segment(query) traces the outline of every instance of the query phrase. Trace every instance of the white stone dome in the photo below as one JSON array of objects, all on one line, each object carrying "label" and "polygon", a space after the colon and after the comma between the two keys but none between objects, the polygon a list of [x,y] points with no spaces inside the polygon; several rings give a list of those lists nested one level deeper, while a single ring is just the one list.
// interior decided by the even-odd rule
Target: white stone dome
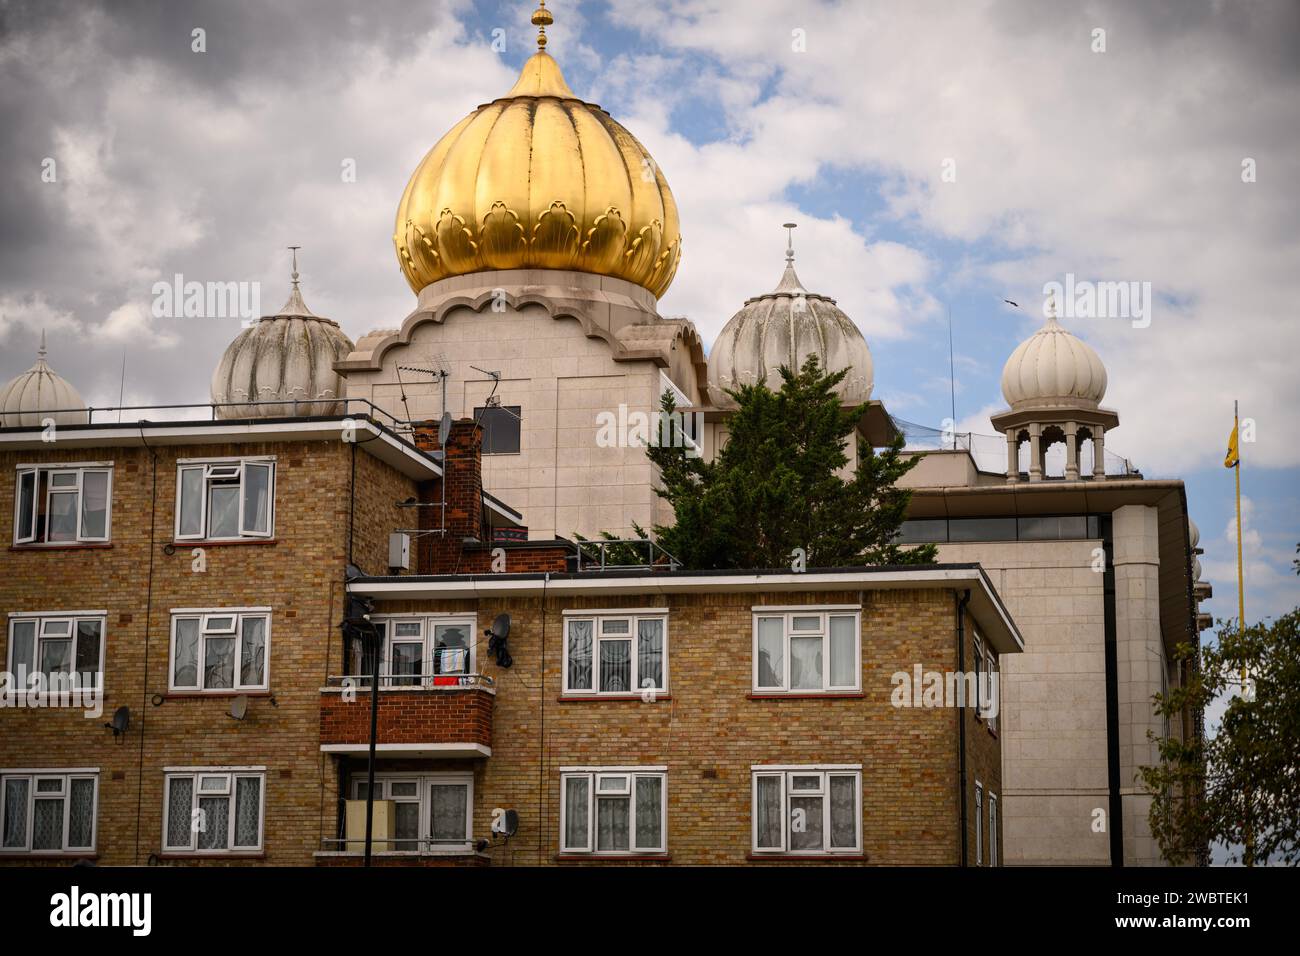
[{"label": "white stone dome", "polygon": [[1188,526],[1190,547],[1194,549],[1198,547],[1200,538],[1199,528],[1189,515],[1188,520]]},{"label": "white stone dome", "polygon": [[46,351],[45,335],[43,331],[37,362],[29,369],[16,377],[0,389],[0,427],[18,427],[41,426],[46,419],[52,419],[56,425],[86,424],[88,420],[85,403],[76,389],[65,379],[53,371],[45,361]]},{"label": "white stone dome", "polygon": [[1060,325],[1053,313],[1042,328],[1018,346],[1004,365],[1001,383],[1004,398],[1013,409],[1054,406],[1073,406],[1096,408],[1106,392],[1107,375],[1100,359],[1092,348]]},{"label": "white stone dome", "polygon": [[844,405],[860,405],[870,398],[873,387],[873,361],[866,340],[854,322],[829,297],[808,292],[800,282],[793,268],[793,256],[789,253],[783,278],[774,291],[747,300],[716,337],[708,356],[708,383],[711,400],[718,406],[735,405],[724,390],[762,383],[774,391],[781,387],[779,368],[783,365],[797,371],[810,355],[816,354],[824,370],[832,371],[849,370],[847,375],[835,389]]},{"label": "white stone dome", "polygon": [[[276,314],[262,317],[255,325],[242,331],[226,350],[212,378],[211,397],[220,418],[257,418],[334,415],[343,413],[343,380],[333,367],[335,362],[346,357],[353,349],[353,343],[334,321],[315,315],[306,307],[298,287],[298,274],[295,267],[289,300]],[[242,406],[233,404],[247,401],[275,403]]]}]

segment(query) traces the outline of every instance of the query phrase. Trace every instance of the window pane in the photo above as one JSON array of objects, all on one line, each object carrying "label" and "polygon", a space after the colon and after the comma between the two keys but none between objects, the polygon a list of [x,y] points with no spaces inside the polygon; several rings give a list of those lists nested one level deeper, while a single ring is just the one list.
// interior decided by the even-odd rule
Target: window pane
[{"label": "window pane", "polygon": [[419,831],[419,801],[410,802],[399,802],[394,805],[394,825],[393,834],[396,840],[401,841],[397,849],[413,850],[418,849]]},{"label": "window pane", "polygon": [[55,799],[39,799],[34,802],[32,844],[32,850],[59,850],[63,848],[63,821],[64,805],[62,797]]},{"label": "window pane", "polygon": [[47,675],[59,672],[70,672],[71,660],[71,639],[47,640],[40,642],[41,654],[40,670]]},{"label": "window pane", "polygon": [[832,616],[829,623],[830,637],[830,685],[837,687],[851,687],[857,684],[854,617],[848,616]]},{"label": "window pane", "polygon": [[264,464],[246,463],[244,467],[243,488],[243,532],[269,534],[270,490],[271,467]]},{"label": "window pane", "polygon": [[182,468],[181,473],[179,534],[184,535],[201,535],[203,531],[202,523],[203,491],[204,486],[203,469],[199,468]]},{"label": "window pane", "polygon": [[629,619],[623,618],[614,618],[601,620],[601,635],[627,635],[631,633],[631,624]]},{"label": "window pane", "polygon": [[389,781],[389,792],[390,798],[403,797],[418,797],[418,784],[413,781]]},{"label": "window pane", "polygon": [[187,848],[191,845],[193,820],[192,808],[193,780],[188,777],[178,777],[169,779],[169,793],[167,827],[167,847]]},{"label": "window pane", "polygon": [[790,667],[791,690],[812,689],[819,690],[823,688],[822,669],[822,639],[818,637],[792,637],[790,641],[791,662]]},{"label": "window pane", "polygon": [[3,846],[7,848],[23,847],[26,842],[28,799],[29,794],[30,780],[23,778],[4,778],[4,791]]},{"label": "window pane", "polygon": [[235,637],[209,637],[205,642],[204,680],[203,685],[205,689],[228,689],[233,687],[234,673]]},{"label": "window pane", "polygon": [[823,837],[823,796],[790,796],[790,838],[789,847],[791,851],[819,851],[824,848]]},{"label": "window pane", "polygon": [[199,817],[198,850],[228,849],[229,813],[230,801],[228,796],[199,798]]},{"label": "window pane", "polygon": [[266,630],[266,618],[250,617],[242,621],[242,642],[240,680],[244,686],[259,686],[264,683],[265,670]]},{"label": "window pane", "polygon": [[588,797],[590,781],[584,777],[567,777],[564,782],[564,799],[565,821],[564,847],[572,849],[589,849],[588,834]]},{"label": "window pane", "polygon": [[77,494],[64,492],[50,495],[47,541],[72,541],[76,540],[77,510]]},{"label": "window pane", "polygon": [[100,663],[100,630],[101,626],[99,621],[78,621],[77,626],[77,639],[75,655],[76,671],[80,674],[85,686],[91,687],[98,686],[98,674]]},{"label": "window pane", "polygon": [[257,847],[260,842],[260,815],[261,779],[254,777],[237,777],[235,799],[236,797],[235,845],[242,847]]},{"label": "window pane", "polygon": [[629,849],[629,799],[625,797],[603,797],[597,799],[597,851],[624,851]]},{"label": "window pane", "polygon": [[795,631],[820,631],[821,627],[821,620],[820,616],[794,616],[791,621],[791,629]]},{"label": "window pane", "polygon": [[73,849],[91,847],[94,816],[94,796],[95,782],[90,779],[72,779],[70,786],[70,800],[68,846]]},{"label": "window pane", "polygon": [[18,621],[13,624],[12,631],[11,664],[13,674],[20,683],[24,685],[33,668],[33,662],[36,621]]},{"label": "window pane", "polygon": [[782,827],[781,810],[781,799],[782,777],[768,775],[757,777],[756,794],[757,844],[759,848],[780,848]]},{"label": "window pane", "polygon": [[637,777],[635,783],[636,815],[636,844],[637,848],[656,849],[662,847],[662,777]]},{"label": "window pane", "polygon": [[106,536],[108,508],[108,481],[109,477],[107,472],[85,472],[82,477],[82,511],[81,520],[83,537],[92,538],[102,538]]},{"label": "window pane", "polygon": [[433,784],[431,788],[430,816],[431,820],[431,836],[434,842],[462,842],[468,839],[466,825],[468,787],[462,784]]},{"label": "window pane", "polygon": [[947,519],[914,519],[902,522],[896,542],[904,544],[919,543],[946,542],[947,538]]},{"label": "window pane", "polygon": [[957,518],[949,519],[949,540],[954,542],[963,541],[1017,540],[1017,520],[1013,517],[1007,518]]},{"label": "window pane", "polygon": [[476,407],[473,415],[483,428],[482,447],[482,454],[497,454],[518,453],[520,449],[521,406]]},{"label": "window pane", "polygon": [[198,687],[198,657],[199,619],[181,619],[176,621],[175,657],[173,663],[173,686],[178,687]]},{"label": "window pane", "polygon": [[631,690],[631,640],[601,640],[600,645],[600,690],[606,692],[626,692]]},{"label": "window pane", "polygon": [[775,688],[783,686],[784,659],[783,642],[783,621],[778,618],[760,618],[758,624],[758,686],[762,687]]},{"label": "window pane", "polygon": [[806,775],[792,775],[790,789],[793,791],[809,791],[816,792],[822,790],[822,776],[819,774],[808,774]]},{"label": "window pane", "polygon": [[213,484],[210,488],[208,506],[209,538],[231,538],[239,536],[239,488],[237,484]]},{"label": "window pane", "polygon": [[830,846],[834,848],[853,848],[857,846],[856,793],[856,778],[845,776],[832,776],[829,783],[830,797]]},{"label": "window pane", "polygon": [[36,472],[32,471],[20,474],[19,479],[17,527],[17,540],[22,541],[32,539],[34,535],[34,506],[36,491]]},{"label": "window pane", "polygon": [[592,689],[592,656],[593,622],[589,620],[573,620],[568,622],[568,688],[573,689]]},{"label": "window pane", "polygon": [[462,625],[436,625],[434,629],[435,642],[434,649],[434,674],[459,674],[468,673],[469,665],[469,645],[466,626]]},{"label": "window pane", "polygon": [[417,683],[417,678],[421,671],[421,660],[422,644],[406,642],[392,644],[391,672],[395,677],[393,684],[398,685],[413,685]]},{"label": "window pane", "polygon": [[664,688],[663,671],[663,620],[640,620],[638,624],[638,679],[642,688],[651,687],[660,689]]}]

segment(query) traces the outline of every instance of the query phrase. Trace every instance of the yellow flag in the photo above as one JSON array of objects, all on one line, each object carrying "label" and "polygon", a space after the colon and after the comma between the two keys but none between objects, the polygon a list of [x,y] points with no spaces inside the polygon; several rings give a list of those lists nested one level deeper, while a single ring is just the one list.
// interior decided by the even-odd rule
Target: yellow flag
[{"label": "yellow flag", "polygon": [[1234,427],[1230,435],[1227,454],[1224,461],[1224,468],[1230,468],[1237,466],[1239,462],[1238,437],[1238,425],[1234,422]]}]

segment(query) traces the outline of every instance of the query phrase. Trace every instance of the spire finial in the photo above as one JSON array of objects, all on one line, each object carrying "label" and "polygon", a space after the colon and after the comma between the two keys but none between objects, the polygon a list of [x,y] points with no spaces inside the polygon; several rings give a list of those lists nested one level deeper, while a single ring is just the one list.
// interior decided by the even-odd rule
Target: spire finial
[{"label": "spire finial", "polygon": [[289,248],[292,252],[292,263],[291,282],[294,289],[299,288],[299,274],[297,265],[296,254],[302,246],[290,246]]},{"label": "spire finial", "polygon": [[539,0],[539,8],[532,14],[531,23],[539,27],[537,41],[539,51],[544,53],[547,43],[547,38],[545,32],[545,27],[554,23],[552,13],[546,9],[544,0]]},{"label": "spire finial", "polygon": [[1049,294],[1047,305],[1048,319],[1050,324],[1055,324],[1057,319],[1057,310],[1055,298],[1055,292],[1053,289]]},{"label": "spire finial", "polygon": [[788,237],[788,241],[786,253],[786,260],[788,264],[792,264],[794,260],[793,247],[793,229],[797,228],[797,224],[792,222],[786,222],[782,227],[787,229]]},{"label": "spire finial", "polygon": [[40,344],[38,351],[38,358],[43,361],[47,353],[46,342],[46,333],[43,328],[41,332]]}]

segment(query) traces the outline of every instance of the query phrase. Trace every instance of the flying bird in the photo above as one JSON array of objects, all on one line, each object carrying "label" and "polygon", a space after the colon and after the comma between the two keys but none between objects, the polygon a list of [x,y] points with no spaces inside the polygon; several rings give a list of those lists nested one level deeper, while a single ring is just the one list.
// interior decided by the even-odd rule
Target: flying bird
[{"label": "flying bird", "polygon": [[1014,307],[1019,308],[1018,303],[1008,299],[1004,299],[1003,301],[1008,304],[1012,305]]}]

